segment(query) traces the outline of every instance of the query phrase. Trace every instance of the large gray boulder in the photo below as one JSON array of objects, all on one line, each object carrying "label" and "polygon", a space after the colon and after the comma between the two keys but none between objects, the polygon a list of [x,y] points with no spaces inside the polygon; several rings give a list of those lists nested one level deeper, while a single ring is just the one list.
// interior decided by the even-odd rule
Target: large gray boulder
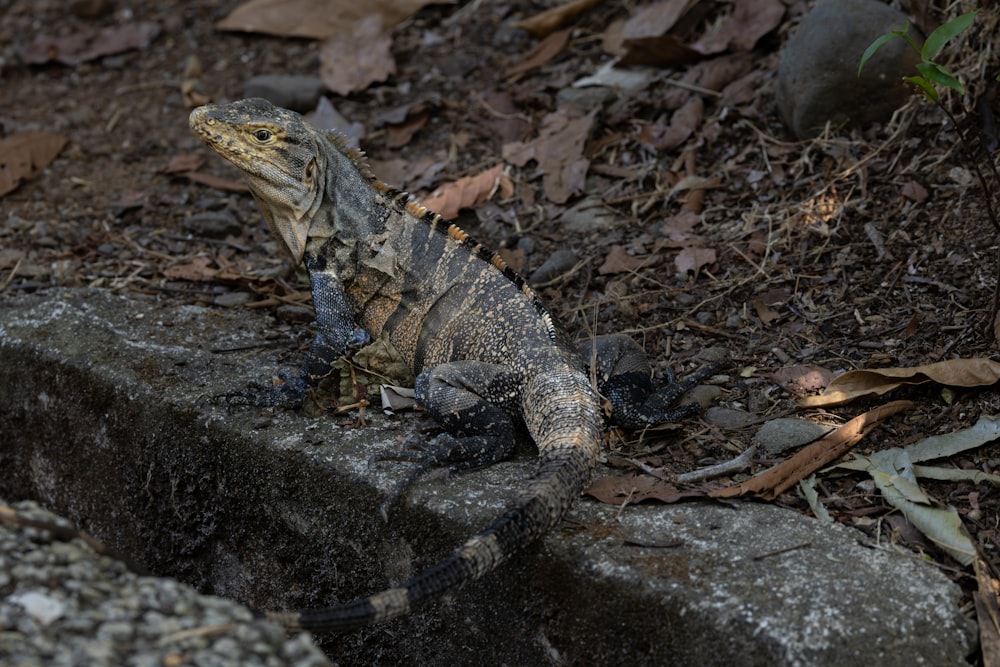
[{"label": "large gray boulder", "polygon": [[[891,30],[902,28],[908,17],[897,10],[876,0],[821,0],[803,20],[784,48],[778,70],[777,106],[781,118],[798,139],[810,138],[820,133],[828,121],[834,126],[862,126],[874,122],[885,122],[908,98],[910,93],[901,77],[916,74],[915,65],[921,60],[903,39],[894,39],[886,44],[872,57],[859,78],[857,71],[863,53],[874,40]],[[912,26],[909,32],[919,41],[920,37]]]}]

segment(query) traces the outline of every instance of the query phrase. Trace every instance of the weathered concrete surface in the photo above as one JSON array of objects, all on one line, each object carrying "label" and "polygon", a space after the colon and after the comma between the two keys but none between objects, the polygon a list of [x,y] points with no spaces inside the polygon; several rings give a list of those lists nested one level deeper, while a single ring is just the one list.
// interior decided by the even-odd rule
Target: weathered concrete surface
[{"label": "weathered concrete surface", "polygon": [[[498,512],[518,481],[531,471],[531,457],[447,480],[423,482],[385,525],[375,511],[382,494],[404,470],[388,464],[366,469],[371,452],[397,446],[397,436],[427,423],[413,414],[402,419],[374,415],[364,430],[335,425],[341,418],[278,412],[265,421],[258,410],[229,410],[212,404],[210,397],[277,373],[277,350],[212,354],[211,350],[253,347],[275,328],[265,316],[93,291],[50,291],[36,296],[0,298],[0,497],[38,499],[151,569],[260,608],[326,603],[372,592],[435,560]],[[500,571],[425,612],[369,631],[328,640],[325,647],[340,664],[508,664],[960,665],[975,646],[972,626],[957,610],[958,591],[938,571],[912,557],[862,545],[862,535],[769,506],[750,504],[629,507],[624,512],[582,499],[561,528]],[[681,547],[631,546],[664,544],[677,538]],[[797,549],[758,559],[789,546]]]}]

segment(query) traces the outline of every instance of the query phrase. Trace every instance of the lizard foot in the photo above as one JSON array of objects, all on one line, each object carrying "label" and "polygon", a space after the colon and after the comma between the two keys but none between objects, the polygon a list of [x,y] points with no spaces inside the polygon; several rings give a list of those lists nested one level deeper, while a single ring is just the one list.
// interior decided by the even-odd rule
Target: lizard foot
[{"label": "lizard foot", "polygon": [[[701,412],[701,406],[695,402],[677,405],[683,395],[707,378],[730,365],[729,358],[713,362],[679,381],[669,369],[655,384],[652,391],[640,400],[636,400],[636,386],[630,383],[634,379],[626,375],[611,379],[605,387],[605,391],[609,396],[616,393],[621,395],[612,397],[613,403],[617,399],[616,421],[625,426],[635,429],[659,424],[677,422]],[[629,385],[615,386],[624,382]]]},{"label": "lizard foot", "polygon": [[281,371],[278,376],[285,382],[278,385],[264,385],[257,383],[250,383],[247,390],[226,393],[218,396],[231,406],[261,406],[297,409],[301,407],[309,390],[309,384],[301,377],[292,377]]}]

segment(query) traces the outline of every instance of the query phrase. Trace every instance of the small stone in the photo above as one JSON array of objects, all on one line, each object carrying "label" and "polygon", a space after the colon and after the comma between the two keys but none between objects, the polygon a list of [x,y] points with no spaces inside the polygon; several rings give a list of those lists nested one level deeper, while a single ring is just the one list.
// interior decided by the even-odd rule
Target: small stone
[{"label": "small stone", "polygon": [[755,416],[745,411],[728,408],[718,407],[712,407],[705,411],[705,421],[722,429],[733,430],[744,428],[754,421]]},{"label": "small stone", "polygon": [[540,266],[530,275],[529,283],[535,285],[548,282],[572,269],[580,260],[579,256],[572,250],[564,249],[556,251]]},{"label": "small stone", "polygon": [[559,224],[562,229],[567,232],[583,234],[608,230],[615,227],[619,221],[619,214],[608,207],[598,197],[588,197],[563,213],[559,219]]},{"label": "small stone", "polygon": [[224,210],[220,211],[195,213],[184,221],[183,226],[184,230],[199,237],[217,239],[223,239],[229,236],[235,236],[243,232],[243,226],[230,211]]},{"label": "small stone", "polygon": [[239,291],[229,292],[221,294],[212,301],[216,305],[224,307],[232,307],[242,305],[250,301],[254,297],[251,293]]},{"label": "small stone", "polygon": [[244,86],[244,97],[263,97],[277,106],[300,112],[305,112],[314,109],[324,89],[324,85],[319,77],[304,75],[261,75],[249,79]]},{"label": "small stone", "polygon": [[772,455],[780,453],[809,443],[825,435],[833,429],[831,427],[800,419],[790,418],[777,418],[764,423],[753,438],[753,442]]},{"label": "small stone", "polygon": [[[896,9],[875,0],[821,0],[803,20],[784,48],[778,70],[777,105],[781,118],[799,139],[812,137],[821,132],[828,121],[835,127],[842,125],[861,126],[874,122],[885,122],[911,95],[902,80],[903,75],[915,74],[919,57],[903,39],[890,40],[867,63],[860,77],[857,72],[863,53],[874,40],[891,30],[902,28],[908,18]],[[919,43],[920,37],[912,27],[909,32]]]}]

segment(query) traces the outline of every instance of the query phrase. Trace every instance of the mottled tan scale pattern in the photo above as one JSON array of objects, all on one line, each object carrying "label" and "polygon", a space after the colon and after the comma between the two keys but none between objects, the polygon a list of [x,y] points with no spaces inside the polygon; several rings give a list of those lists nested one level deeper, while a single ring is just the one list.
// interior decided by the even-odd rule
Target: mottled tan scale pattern
[{"label": "mottled tan scale pattern", "polygon": [[374,337],[384,331],[416,373],[451,362],[474,361],[504,368],[503,377],[519,379],[519,387],[492,387],[494,404],[509,404],[511,396],[520,398],[518,410],[540,451],[539,472],[522,487],[511,508],[440,563],[399,586],[367,598],[324,609],[268,615],[289,627],[325,631],[342,631],[393,618],[489,572],[515,552],[556,525],[583,488],[596,466],[604,422],[598,398],[575,352],[568,348],[534,293],[496,254],[486,251],[458,228],[376,180],[361,155],[333,134],[314,130],[298,114],[277,108],[261,99],[198,108],[189,121],[197,136],[242,170],[268,224],[296,261],[306,258],[315,290],[317,285],[339,285],[355,320]]}]

